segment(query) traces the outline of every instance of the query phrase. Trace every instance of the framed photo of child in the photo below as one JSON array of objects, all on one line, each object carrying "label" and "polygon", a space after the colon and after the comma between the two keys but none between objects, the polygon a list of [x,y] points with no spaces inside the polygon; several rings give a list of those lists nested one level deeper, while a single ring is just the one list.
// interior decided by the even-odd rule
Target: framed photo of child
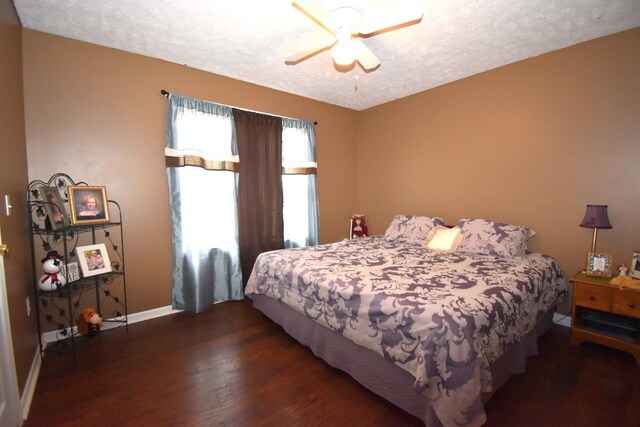
[{"label": "framed photo of child", "polygon": [[67,188],[72,225],[97,224],[110,222],[108,207],[108,201],[106,193],[106,188],[103,186],[69,186]]},{"label": "framed photo of child", "polygon": [[57,230],[69,225],[71,224],[63,202],[60,196],[59,190],[55,187],[43,186],[40,190],[44,205],[50,225],[53,230]]},{"label": "framed photo of child", "polygon": [[76,247],[76,251],[83,277],[89,277],[105,273],[111,272],[111,265],[105,244],[94,244],[96,245],[80,246]]}]

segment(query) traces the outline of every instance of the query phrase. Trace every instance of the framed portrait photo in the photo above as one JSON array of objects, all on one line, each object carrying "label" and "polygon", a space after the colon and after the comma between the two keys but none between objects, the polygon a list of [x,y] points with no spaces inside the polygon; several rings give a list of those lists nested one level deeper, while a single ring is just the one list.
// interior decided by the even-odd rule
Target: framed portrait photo
[{"label": "framed portrait photo", "polygon": [[89,277],[105,273],[111,272],[111,265],[105,244],[94,244],[96,245],[80,246],[76,247],[76,252],[83,277]]},{"label": "framed portrait photo", "polygon": [[640,279],[640,251],[634,251],[633,254],[631,266],[629,270],[629,275],[637,279]]},{"label": "framed portrait photo", "polygon": [[606,277],[608,278],[612,277],[613,265],[613,260],[611,255],[607,254],[590,252],[587,256],[587,269],[586,274],[592,276]]},{"label": "framed portrait photo", "polygon": [[45,209],[47,213],[48,219],[52,229],[57,230],[70,225],[70,221],[63,202],[60,196],[58,189],[55,187],[42,186],[40,190]]},{"label": "framed portrait photo", "polygon": [[67,188],[71,218],[71,224],[76,225],[108,223],[110,221],[108,207],[108,201],[106,193],[106,188],[103,186],[68,186]]}]

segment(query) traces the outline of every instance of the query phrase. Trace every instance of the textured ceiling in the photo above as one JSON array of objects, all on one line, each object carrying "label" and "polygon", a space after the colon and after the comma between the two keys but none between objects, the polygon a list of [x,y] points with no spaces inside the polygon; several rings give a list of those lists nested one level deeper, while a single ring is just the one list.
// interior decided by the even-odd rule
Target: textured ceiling
[{"label": "textured ceiling", "polygon": [[361,8],[363,17],[385,15],[400,7],[417,4],[425,12],[422,21],[417,24],[364,39],[364,43],[381,60],[381,67],[367,74],[358,66],[347,72],[336,71],[329,51],[322,52],[296,65],[285,65],[284,58],[329,34],[286,0],[13,0],[24,27],[157,58],[356,110],[361,110],[413,94],[478,73],[595,38],[640,26],[640,0],[316,0],[328,10],[348,3]]}]

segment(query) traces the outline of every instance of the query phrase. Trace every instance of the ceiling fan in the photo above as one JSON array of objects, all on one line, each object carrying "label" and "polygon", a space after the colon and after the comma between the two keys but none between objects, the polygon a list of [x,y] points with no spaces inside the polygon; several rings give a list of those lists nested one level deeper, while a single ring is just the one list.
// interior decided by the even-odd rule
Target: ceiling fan
[{"label": "ceiling fan", "polygon": [[312,19],[332,35],[328,38],[322,39],[306,48],[287,57],[284,62],[289,65],[294,65],[303,61],[316,54],[331,48],[334,62],[339,66],[345,67],[353,64],[357,61],[365,71],[373,71],[380,65],[380,61],[365,45],[359,38],[364,38],[417,23],[421,21],[423,15],[422,10],[409,8],[401,9],[377,18],[363,20],[361,10],[353,5],[344,5],[327,10],[315,0],[295,0],[292,4]]}]

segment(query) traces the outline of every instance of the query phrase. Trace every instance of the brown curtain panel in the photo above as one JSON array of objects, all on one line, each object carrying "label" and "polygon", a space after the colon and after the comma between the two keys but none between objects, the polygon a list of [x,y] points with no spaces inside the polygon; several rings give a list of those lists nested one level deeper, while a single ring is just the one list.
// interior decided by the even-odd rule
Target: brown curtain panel
[{"label": "brown curtain panel", "polygon": [[259,254],[266,251],[284,248],[283,225],[283,203],[281,175],[282,171],[282,118],[233,109],[240,168],[238,187],[238,223],[240,260],[242,269],[243,283],[246,285],[256,259]]}]

